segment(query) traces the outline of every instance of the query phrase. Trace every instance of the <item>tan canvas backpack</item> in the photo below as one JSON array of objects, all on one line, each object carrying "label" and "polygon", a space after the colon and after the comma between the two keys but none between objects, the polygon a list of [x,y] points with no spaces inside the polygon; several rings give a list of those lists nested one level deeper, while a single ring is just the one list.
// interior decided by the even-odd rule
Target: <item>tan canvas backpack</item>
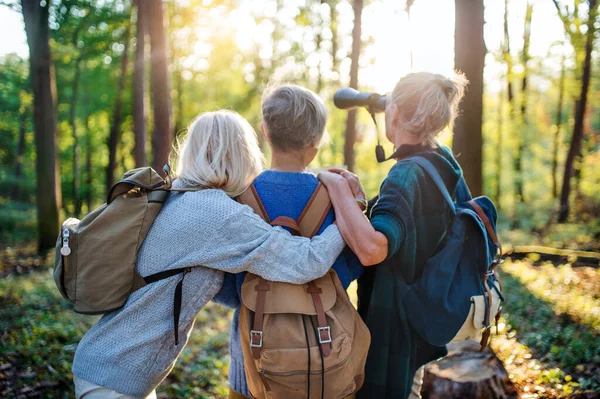
[{"label": "tan canvas backpack", "polygon": [[[350,301],[335,271],[331,270],[324,276],[307,284],[299,285],[267,281],[256,275],[248,274],[242,286],[242,304],[240,318],[240,333],[248,386],[253,398],[283,398],[287,399],[322,398],[333,399],[347,397],[360,389],[364,380],[364,369],[370,341],[370,333]],[[312,238],[318,231],[332,206],[326,188],[320,183],[297,221],[287,217],[278,217],[271,222],[254,187],[250,188],[237,200],[252,207],[268,224],[289,227],[294,234]]]},{"label": "tan canvas backpack", "polygon": [[[150,167],[139,168],[126,172],[121,180],[110,189],[106,203],[90,213],[81,220],[70,218],[63,222],[56,246],[54,274],[55,282],[63,297],[72,303],[76,312],[86,314],[102,314],[117,310],[123,306],[131,293],[148,284],[179,274],[185,275],[190,268],[170,270],[143,277],[136,270],[137,253],[151,226],[171,191],[195,191],[191,189],[172,189],[168,166],[164,166],[168,177],[164,179]],[[175,291],[174,308],[175,341],[178,345],[178,320],[181,307],[181,289],[182,277]]]}]

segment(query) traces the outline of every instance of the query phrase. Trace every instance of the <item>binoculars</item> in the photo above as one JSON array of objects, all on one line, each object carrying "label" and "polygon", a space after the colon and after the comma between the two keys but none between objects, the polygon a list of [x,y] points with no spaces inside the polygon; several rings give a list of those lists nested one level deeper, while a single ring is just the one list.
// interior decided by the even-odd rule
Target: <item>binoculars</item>
[{"label": "binoculars", "polygon": [[[334,104],[338,109],[349,110],[358,107],[365,107],[369,111],[377,129],[377,122],[375,116],[376,113],[381,113],[385,111],[387,103],[387,99],[386,95],[381,95],[376,93],[364,92],[360,92],[351,88],[342,88],[337,90],[333,98]],[[384,149],[380,143],[379,132],[377,132],[377,145],[375,150],[377,162],[381,163],[390,159],[392,157],[386,157]]]},{"label": "binoculars", "polygon": [[347,110],[358,107],[366,107],[371,114],[384,112],[387,104],[387,99],[386,95],[381,95],[376,93],[364,92],[360,92],[351,88],[341,88],[336,91],[333,98],[334,104],[337,108]]}]

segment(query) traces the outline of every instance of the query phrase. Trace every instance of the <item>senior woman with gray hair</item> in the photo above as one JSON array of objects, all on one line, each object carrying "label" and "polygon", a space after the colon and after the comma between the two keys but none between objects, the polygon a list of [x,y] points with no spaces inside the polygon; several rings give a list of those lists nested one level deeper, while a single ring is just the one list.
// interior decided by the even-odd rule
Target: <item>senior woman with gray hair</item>
[{"label": "senior woman with gray hair", "polygon": [[403,310],[402,298],[398,297],[396,290],[398,278],[411,285],[421,274],[425,261],[434,255],[445,234],[453,213],[433,180],[410,157],[418,155],[433,163],[450,193],[455,193],[462,173],[460,167],[449,149],[437,143],[435,137],[453,122],[467,82],[463,75],[458,73],[451,78],[429,73],[413,73],[402,77],[390,94],[385,113],[387,139],[395,145],[396,150],[391,157],[399,162],[393,166],[381,186],[379,195],[368,211],[369,221],[355,203],[354,196],[362,191],[357,177],[346,171],[334,170],[340,174],[322,173],[319,178],[327,186],[337,215],[337,223],[349,246],[357,252],[366,251],[379,265],[366,271],[359,284],[359,308],[372,334],[372,341],[365,370],[365,383],[356,398],[419,398],[423,364],[447,354],[446,348],[433,346],[420,337],[410,326]]},{"label": "senior woman with gray hair", "polygon": [[104,398],[156,398],[155,389],[173,368],[176,359],[187,342],[196,315],[221,288],[224,272],[248,271],[269,280],[301,284],[322,276],[327,272],[345,245],[336,226],[331,226],[313,239],[295,237],[279,227],[273,228],[259,218],[251,209],[231,199],[244,191],[262,169],[263,160],[253,129],[239,114],[227,111],[204,113],[190,124],[186,138],[181,145],[174,187],[197,186],[200,191],[171,194],[152,226],[138,254],[137,271],[144,276],[171,269],[194,267],[185,277],[179,326],[179,344],[175,344],[173,337],[173,293],[182,276],[178,275],[148,285],[131,294],[123,308],[105,315],[87,332],[77,347],[73,367],[76,397],[85,399]]}]

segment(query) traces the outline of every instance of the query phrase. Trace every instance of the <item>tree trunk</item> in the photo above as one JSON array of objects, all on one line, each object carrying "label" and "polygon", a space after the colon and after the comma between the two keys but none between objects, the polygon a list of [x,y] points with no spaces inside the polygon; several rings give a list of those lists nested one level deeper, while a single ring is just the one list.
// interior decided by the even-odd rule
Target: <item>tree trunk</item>
[{"label": "tree trunk", "polygon": [[137,10],[136,43],[133,79],[133,118],[135,145],[134,150],[135,167],[138,168],[146,165],[146,124],[145,105],[144,101],[145,97],[145,47],[146,25],[147,14],[144,4],[147,4],[142,0],[138,0],[136,4]]},{"label": "tree trunk", "polygon": [[561,73],[559,83],[559,94],[556,112],[556,118],[555,123],[556,129],[554,137],[553,147],[552,178],[552,192],[553,198],[558,198],[558,183],[557,179],[558,159],[558,147],[560,140],[560,130],[562,122],[562,116],[564,96],[565,82],[566,68],[565,64],[566,60],[566,53],[563,53],[561,64]]},{"label": "tree trunk", "polygon": [[92,166],[92,154],[93,150],[92,145],[92,134],[89,127],[89,123],[90,115],[88,114],[85,119],[86,145],[87,145],[86,152],[86,180],[87,196],[86,194],[87,211],[88,213],[92,211],[93,199],[93,189]]},{"label": "tree trunk", "polygon": [[20,192],[21,184],[20,179],[22,170],[23,156],[25,141],[26,126],[27,118],[29,113],[26,106],[20,114],[19,121],[19,132],[17,144],[15,161],[14,170],[14,187],[12,191],[11,197],[13,201],[18,201],[20,197]]},{"label": "tree trunk", "polygon": [[502,166],[503,144],[503,116],[504,100],[503,91],[501,88],[499,91],[498,106],[498,115],[497,146],[496,151],[497,155],[496,164],[496,192],[495,194],[496,206],[499,211],[501,208],[501,198]]},{"label": "tree trunk", "polygon": [[473,341],[464,341],[455,350],[451,350],[448,356],[425,366],[425,370],[421,394],[424,399],[469,398],[478,399],[501,398],[517,398],[517,390],[508,377],[508,374],[501,361],[490,351],[479,352],[477,343]]},{"label": "tree trunk", "polygon": [[115,102],[115,107],[113,113],[113,120],[111,125],[108,144],[109,152],[109,161],[106,172],[106,192],[107,194],[114,183],[114,173],[116,166],[117,147],[120,138],[122,119],[122,94],[125,88],[125,82],[127,73],[128,57],[128,50],[130,35],[130,29],[128,27],[125,33],[124,40],[124,48],[121,60],[121,75],[119,79],[117,92]]},{"label": "tree trunk", "polygon": [[148,27],[150,32],[151,46],[151,83],[154,118],[154,127],[152,139],[152,146],[153,156],[152,167],[157,171],[162,171],[163,166],[167,163],[172,141],[171,105],[167,61],[167,55],[165,29],[164,24],[163,9],[161,0],[149,0],[146,4],[147,6],[149,21]]},{"label": "tree trunk", "polygon": [[[350,88],[358,89],[358,82],[359,60],[361,48],[361,32],[363,0],[354,0],[353,6],[354,12],[354,24],[352,34],[352,51],[351,58],[350,81]],[[355,163],[355,158],[354,145],[356,141],[356,128],[357,110],[355,109],[348,112],[346,127],[344,149],[344,162],[349,171],[354,171]]]},{"label": "tree trunk", "polygon": [[483,35],[484,13],[483,0],[456,0],[455,5],[456,22],[455,27],[455,68],[464,72],[470,83],[462,107],[463,113],[457,118],[454,127],[453,152],[458,155],[458,160],[464,172],[465,178],[474,196],[481,196],[483,189],[482,166],[482,148],[483,144],[482,133],[483,91],[483,70],[486,51]]},{"label": "tree trunk", "polygon": [[[529,59],[529,50],[533,5],[528,2],[527,5],[524,26],[522,58],[523,73],[520,97],[520,118],[519,120],[520,130],[515,136],[517,148],[516,156],[514,161],[515,177],[515,189],[516,199],[521,203],[525,202],[525,198],[523,178],[523,156],[527,126],[528,123],[526,114],[527,108],[527,94],[528,72],[527,63]],[[515,212],[515,217],[514,222],[518,224],[517,212]]]},{"label": "tree trunk", "polygon": [[81,65],[82,61],[80,57],[76,62],[75,67],[75,73],[72,88],[72,95],[70,107],[69,120],[72,130],[72,134],[74,142],[73,147],[73,179],[72,190],[74,205],[74,214],[77,219],[80,215],[81,209],[81,205],[79,193],[80,189],[80,177],[79,164],[80,150],[79,146],[75,120],[76,118],[76,106],[78,101],[79,85],[81,70]]},{"label": "tree trunk", "polygon": [[338,37],[338,17],[336,9],[337,1],[335,0],[329,0],[330,12],[330,28],[332,33],[331,46],[332,69],[333,75],[337,78],[333,79],[335,84],[339,80],[339,75],[337,53],[339,48]]},{"label": "tree trunk", "polygon": [[37,195],[36,193],[38,216],[38,249],[40,253],[54,247],[59,228],[59,210],[62,202],[58,162],[56,132],[57,125],[56,116],[56,97],[55,76],[50,53],[49,38],[50,34],[48,23],[50,1],[43,3],[37,0],[21,0],[26,34],[30,52],[30,75],[32,84],[34,112],[34,122],[36,153]]},{"label": "tree trunk", "polygon": [[594,24],[596,20],[597,10],[597,0],[589,0],[589,4],[590,16],[588,17],[585,50],[585,58],[583,67],[582,82],[580,94],[577,104],[575,115],[575,121],[571,143],[566,159],[563,179],[563,183],[560,198],[560,204],[558,222],[563,223],[567,221],[569,214],[569,200],[571,188],[571,178],[573,174],[573,165],[576,157],[580,152],[583,135],[584,119],[587,102],[587,98],[591,74],[591,60],[595,31]]}]

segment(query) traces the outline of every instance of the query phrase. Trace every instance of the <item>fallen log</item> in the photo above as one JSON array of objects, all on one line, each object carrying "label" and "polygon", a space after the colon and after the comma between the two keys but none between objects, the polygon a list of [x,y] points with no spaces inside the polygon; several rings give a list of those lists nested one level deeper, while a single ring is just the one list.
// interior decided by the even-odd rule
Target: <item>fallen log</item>
[{"label": "fallen log", "polygon": [[531,253],[538,255],[540,261],[549,261],[556,265],[561,264],[570,263],[574,266],[583,266],[600,267],[600,253],[585,251],[580,251],[547,247],[539,246],[515,246],[507,249],[506,256],[514,260],[529,258]]},{"label": "fallen log", "polygon": [[474,341],[465,341],[460,343],[449,345],[449,354],[444,358],[426,365],[421,392],[423,398],[428,399],[473,398],[471,399],[517,398],[517,390],[508,377],[508,373],[501,362],[491,350],[480,352],[478,343]]}]

